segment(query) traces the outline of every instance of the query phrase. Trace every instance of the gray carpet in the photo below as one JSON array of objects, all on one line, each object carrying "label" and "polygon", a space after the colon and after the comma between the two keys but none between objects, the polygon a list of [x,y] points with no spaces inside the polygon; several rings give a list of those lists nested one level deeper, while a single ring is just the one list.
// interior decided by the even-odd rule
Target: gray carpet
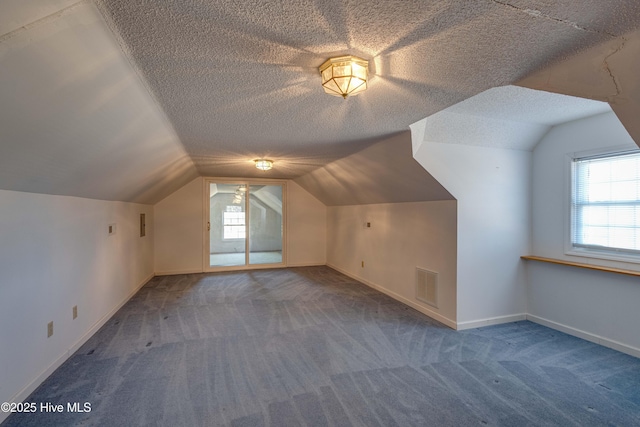
[{"label": "gray carpet", "polygon": [[326,267],[156,277],[140,290],[109,322],[30,396],[28,402],[91,402],[91,413],[13,414],[2,426],[98,425],[113,426],[478,426],[636,426],[640,425],[640,360],[529,322],[520,322],[459,332],[455,332],[388,297]]}]

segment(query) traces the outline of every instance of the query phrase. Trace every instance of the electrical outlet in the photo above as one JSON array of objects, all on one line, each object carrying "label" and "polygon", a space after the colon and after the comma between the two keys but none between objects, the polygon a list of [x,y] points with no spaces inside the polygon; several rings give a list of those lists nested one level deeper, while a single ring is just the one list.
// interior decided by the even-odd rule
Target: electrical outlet
[{"label": "electrical outlet", "polygon": [[116,228],[117,228],[115,223],[108,225],[108,234],[111,235],[115,235],[116,233]]},{"label": "electrical outlet", "polygon": [[361,261],[361,267],[364,268],[364,261]]},{"label": "electrical outlet", "polygon": [[72,312],[73,314],[72,313],[72,318],[75,319],[78,317],[78,310],[77,305],[75,306],[73,306]]},{"label": "electrical outlet", "polygon": [[47,337],[51,337],[53,334],[53,321],[52,321],[48,323],[47,328]]}]

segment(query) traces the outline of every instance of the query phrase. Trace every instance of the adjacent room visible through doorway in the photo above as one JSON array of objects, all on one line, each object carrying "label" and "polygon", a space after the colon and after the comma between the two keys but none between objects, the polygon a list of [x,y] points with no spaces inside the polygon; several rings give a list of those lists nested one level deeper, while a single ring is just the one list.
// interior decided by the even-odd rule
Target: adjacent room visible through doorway
[{"label": "adjacent room visible through doorway", "polygon": [[284,199],[284,183],[276,181],[269,182],[210,180],[206,182],[207,190],[207,197],[208,218],[206,235],[208,240],[208,265],[206,269],[210,271],[246,268],[284,266]]}]

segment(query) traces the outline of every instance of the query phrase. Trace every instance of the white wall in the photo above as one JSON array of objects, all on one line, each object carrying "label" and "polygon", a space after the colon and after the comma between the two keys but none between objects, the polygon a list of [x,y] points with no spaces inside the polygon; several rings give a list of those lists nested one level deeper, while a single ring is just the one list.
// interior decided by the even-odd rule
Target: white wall
[{"label": "white wall", "polygon": [[[434,201],[402,203],[328,207],[327,238],[328,265],[376,288],[450,326],[455,328],[456,310],[456,201]],[[416,266],[439,273],[439,308],[434,308],[417,300],[415,296],[415,284]],[[370,228],[363,227],[366,222],[371,224]]]},{"label": "white wall", "polygon": [[[155,205],[155,274],[170,274],[203,272],[204,219],[203,198],[203,178],[197,178]],[[306,191],[292,181],[287,181],[287,266],[324,265],[326,261],[326,207]]]},{"label": "white wall", "polygon": [[568,224],[568,205],[570,194],[568,169],[570,154],[610,148],[614,150],[619,149],[636,149],[637,147],[613,112],[556,126],[539,142],[533,153],[533,215],[532,220],[533,234],[532,241],[534,253],[541,256],[577,261],[585,261],[599,265],[618,266],[622,268],[632,268],[633,264],[617,263],[591,258],[581,258],[564,254],[564,246],[565,228]]},{"label": "white wall", "polygon": [[327,207],[321,202],[296,183],[292,181],[287,181],[287,265],[292,266],[326,265],[327,248]]},{"label": "white wall", "polygon": [[158,203],[154,207],[155,233],[155,273],[159,275],[185,273],[202,272],[204,239],[203,230],[203,178],[198,177]]},{"label": "white wall", "polygon": [[[538,320],[583,337],[620,349],[620,345],[640,349],[640,334],[638,330],[640,315],[637,304],[640,299],[640,288],[637,277],[598,272],[565,266],[558,266],[528,261],[528,312]],[[533,203],[532,240],[533,254],[539,256],[640,271],[640,264],[625,263],[592,258],[565,255],[565,235],[568,225],[568,202],[570,195],[568,169],[568,154],[606,148],[638,148],[613,112],[554,127],[536,147],[533,154]],[[633,354],[640,355],[640,350]]]},{"label": "white wall", "polygon": [[490,148],[458,144],[449,144],[426,141],[416,125],[411,125],[414,142],[414,158],[457,199],[457,325],[459,329],[523,319],[526,313],[525,274],[523,262],[518,257],[530,253],[530,218],[531,152],[516,150]]},{"label": "white wall", "polygon": [[[0,356],[0,401],[21,401],[105,322],[142,285],[153,275],[153,206],[146,205],[27,193],[0,190],[0,266]],[[147,237],[139,237],[139,213],[146,213]],[[54,321],[54,335],[47,339],[47,324]],[[116,223],[116,234],[108,236],[108,225]],[[78,319],[72,320],[72,308],[78,305]],[[0,421],[6,414],[0,413]]]}]

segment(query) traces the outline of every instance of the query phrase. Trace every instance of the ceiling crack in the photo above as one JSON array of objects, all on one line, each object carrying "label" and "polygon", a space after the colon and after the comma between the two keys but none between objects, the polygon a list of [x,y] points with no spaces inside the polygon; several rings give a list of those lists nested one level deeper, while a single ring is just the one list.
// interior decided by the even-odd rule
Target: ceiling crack
[{"label": "ceiling crack", "polygon": [[627,41],[627,39],[623,37],[619,37],[622,41],[616,49],[605,57],[603,61],[603,66],[606,71],[610,77],[615,87],[616,93],[611,97],[614,98],[621,94],[621,88],[617,78],[612,71],[608,62],[609,58],[618,53],[624,48]]},{"label": "ceiling crack", "polygon": [[519,12],[524,13],[530,16],[544,19],[567,25],[578,30],[607,36],[616,38],[618,35],[605,31],[600,31],[595,29],[584,27],[576,22],[554,17],[535,9],[521,8],[505,1],[497,0],[488,0],[489,2],[510,8]]},{"label": "ceiling crack", "polygon": [[41,25],[48,23],[66,15],[70,13],[80,6],[89,2],[89,0],[80,0],[73,3],[48,15],[38,19],[36,21],[30,22],[19,27],[4,34],[0,34],[0,44],[23,32]]}]

